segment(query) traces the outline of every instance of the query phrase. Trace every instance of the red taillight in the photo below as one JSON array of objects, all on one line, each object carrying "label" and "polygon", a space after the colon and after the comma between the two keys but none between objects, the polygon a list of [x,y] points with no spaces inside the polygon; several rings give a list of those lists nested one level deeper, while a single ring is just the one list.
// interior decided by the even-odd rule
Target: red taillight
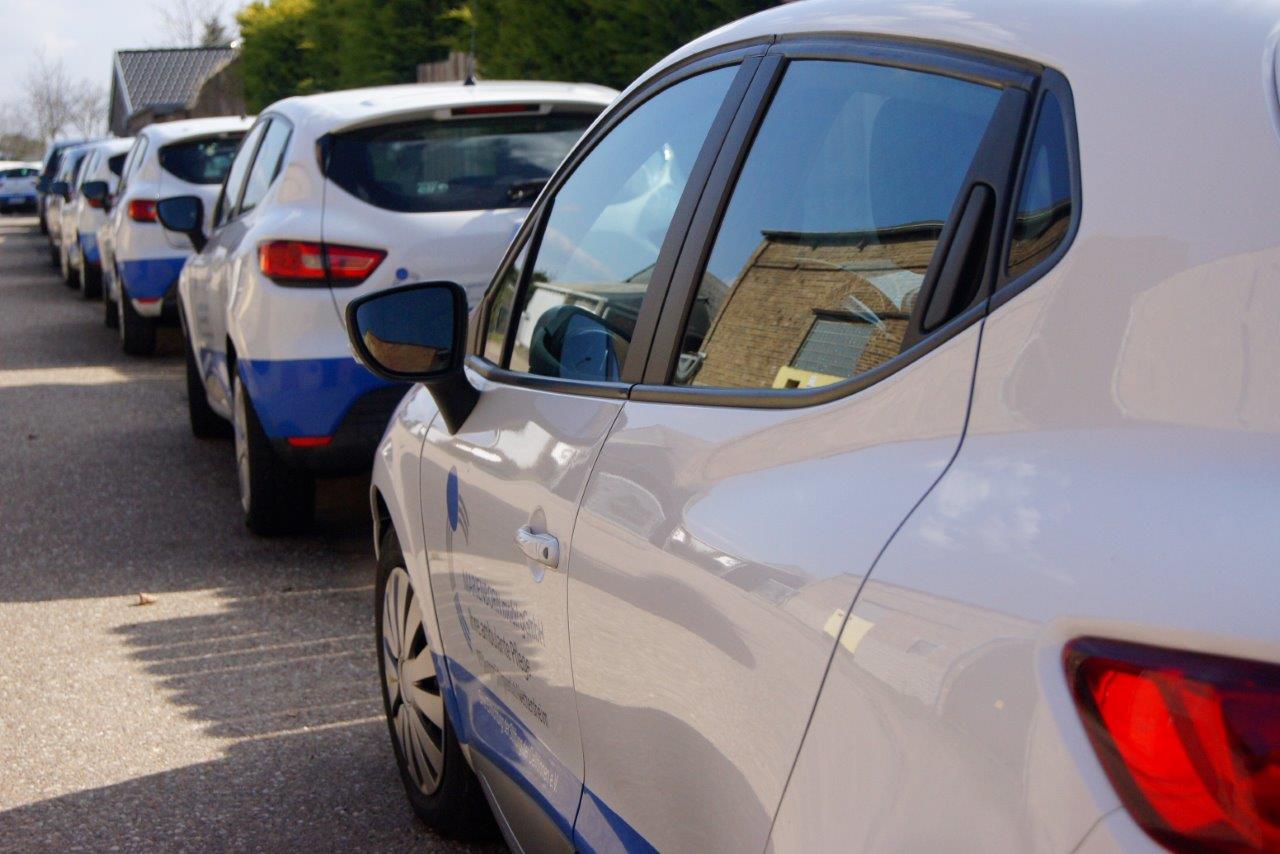
[{"label": "red taillight", "polygon": [[328,446],[332,441],[332,436],[298,436],[285,439],[290,446],[300,448],[314,448]]},{"label": "red taillight", "polygon": [[127,211],[130,219],[137,222],[157,222],[156,200],[134,199],[129,202]]},{"label": "red taillight", "polygon": [[86,196],[86,201],[89,207],[97,209],[102,209],[104,205],[101,199],[90,198]]},{"label": "red taillight", "polygon": [[317,285],[352,286],[363,282],[379,265],[387,253],[381,250],[298,241],[271,241],[259,245],[259,262],[262,273],[279,284],[292,285]]},{"label": "red taillight", "polygon": [[1176,850],[1280,850],[1280,666],[1244,660],[1094,639],[1080,639],[1069,644],[1065,657],[1068,675],[1092,743],[1111,781],[1131,815],[1154,839]]}]

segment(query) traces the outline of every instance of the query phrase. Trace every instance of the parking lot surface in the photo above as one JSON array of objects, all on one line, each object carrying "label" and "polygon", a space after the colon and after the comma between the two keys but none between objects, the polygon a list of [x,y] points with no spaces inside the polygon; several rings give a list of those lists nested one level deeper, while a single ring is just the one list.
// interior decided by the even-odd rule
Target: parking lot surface
[{"label": "parking lot surface", "polygon": [[230,443],[194,440],[187,427],[180,336],[170,330],[156,359],[126,358],[102,320],[101,303],[85,303],[52,272],[34,217],[0,219],[0,563],[0,850],[234,849],[477,850],[435,838],[413,818],[400,787],[381,710],[372,638],[372,567],[365,490],[359,479],[320,485],[317,528],[307,536],[266,541],[247,533],[240,514]]}]

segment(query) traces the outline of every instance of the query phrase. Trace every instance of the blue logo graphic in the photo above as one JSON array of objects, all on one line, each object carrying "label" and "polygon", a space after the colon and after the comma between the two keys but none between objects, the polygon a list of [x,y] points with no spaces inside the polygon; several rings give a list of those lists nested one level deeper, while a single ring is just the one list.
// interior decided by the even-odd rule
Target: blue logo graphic
[{"label": "blue logo graphic", "polygon": [[459,485],[456,467],[450,470],[447,478],[446,495],[449,526],[451,530],[456,531],[459,523]]},{"label": "blue logo graphic", "polygon": [[397,281],[403,281],[408,278],[409,274],[407,269],[402,267],[397,269],[395,274]]}]

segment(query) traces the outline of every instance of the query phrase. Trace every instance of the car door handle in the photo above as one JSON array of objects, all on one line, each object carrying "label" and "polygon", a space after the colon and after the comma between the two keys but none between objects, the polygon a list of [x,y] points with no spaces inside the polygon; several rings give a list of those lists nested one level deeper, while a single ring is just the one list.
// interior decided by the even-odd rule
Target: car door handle
[{"label": "car door handle", "polygon": [[515,541],[523,553],[530,559],[553,569],[558,567],[560,549],[558,539],[549,533],[538,534],[533,532],[530,527],[524,526],[517,530],[515,536]]}]

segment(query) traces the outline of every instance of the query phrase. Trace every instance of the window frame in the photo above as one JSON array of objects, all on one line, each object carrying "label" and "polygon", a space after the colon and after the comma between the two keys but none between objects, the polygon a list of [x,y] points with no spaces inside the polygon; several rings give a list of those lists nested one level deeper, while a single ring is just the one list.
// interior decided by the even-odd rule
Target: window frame
[{"label": "window frame", "polygon": [[[1079,229],[1082,210],[1082,188],[1080,170],[1079,144],[1074,101],[1070,85],[1062,74],[1051,68],[1042,72],[1032,111],[1028,117],[1018,169],[1018,176],[1013,186],[1007,221],[1004,226],[1005,238],[1000,257],[999,275],[988,311],[993,311],[1042,278],[1058,265],[1073,244]],[[1030,172],[1030,162],[1034,152],[1034,134],[1045,100],[1050,94],[1057,98],[1062,113],[1066,140],[1072,212],[1064,238],[1051,254],[1032,267],[1016,275],[1009,274],[1009,258],[1012,250],[1017,214],[1017,205]]]},{"label": "window frame", "polygon": [[[507,250],[483,298],[471,316],[466,366],[490,381],[557,392],[625,400],[642,375],[674,268],[692,220],[734,119],[738,113],[773,39],[763,39],[730,45],[692,57],[641,82],[595,121],[550,178]],[[508,368],[521,312],[513,310],[504,334],[502,365],[495,364],[483,356],[489,313],[503,278],[527,246],[529,262],[520,272],[512,308],[521,306],[526,295],[541,242],[556,196],[584,159],[591,155],[600,141],[642,105],[665,90],[698,75],[736,64],[738,68],[712,121],[664,237],[636,323],[619,382],[607,382],[567,379],[514,371]]]},{"label": "window frame", "polygon": [[[643,401],[690,405],[783,409],[811,407],[844,398],[885,380],[983,319],[990,312],[1007,253],[1008,239],[1034,116],[1038,108],[1040,91],[1053,72],[1030,61],[954,45],[875,36],[826,34],[783,37],[770,49],[764,63],[772,65],[772,75],[758,74],[753,90],[760,89],[751,115],[746,104],[716,167],[717,172],[706,191],[672,281],[643,382],[631,388],[630,398]],[[1002,88],[1004,93],[976,155],[968,177],[940,237],[903,350],[897,356],[855,377],[813,389],[739,389],[672,385],[688,315],[727,208],[759,129],[789,63],[802,60],[850,61],[934,73]],[[995,189],[995,210],[980,288],[970,306],[934,328],[923,329],[924,317],[938,276],[946,265],[960,216],[976,180]],[[1074,125],[1072,101],[1063,99],[1063,111],[1071,113]]]},{"label": "window frame", "polygon": [[[212,231],[216,232],[237,221],[240,217],[239,205],[249,178],[256,161],[258,153],[269,129],[269,124],[278,116],[273,113],[261,115],[245,132],[241,139],[235,155],[219,190],[212,217]],[[243,181],[234,200],[228,201],[226,193],[228,181],[236,160],[243,149],[243,145],[260,126],[263,132],[253,143],[252,152],[247,152],[248,158]],[[289,140],[292,141],[292,124]]]},{"label": "window frame", "polygon": [[[294,139],[295,126],[280,114],[270,114],[267,118],[269,122],[260,139],[248,167],[235,208],[234,215],[230,221],[237,219],[257,209],[270,191],[283,169]],[[263,197],[248,210],[244,210],[244,198],[263,148],[271,131],[277,122],[286,128],[285,141],[280,150],[279,159],[263,192]]]}]

